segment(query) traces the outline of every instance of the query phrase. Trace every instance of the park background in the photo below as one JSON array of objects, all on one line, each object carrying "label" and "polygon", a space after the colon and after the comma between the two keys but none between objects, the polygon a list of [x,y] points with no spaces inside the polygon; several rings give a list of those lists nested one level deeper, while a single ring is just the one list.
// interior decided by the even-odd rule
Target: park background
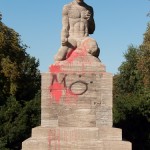
[{"label": "park background", "polygon": [[[61,14],[63,5],[71,1],[69,0],[44,0],[32,0],[28,1],[24,0],[0,0],[0,10],[2,17],[0,15],[0,150],[20,150],[22,141],[30,137],[32,128],[36,126],[40,125],[40,111],[41,89],[40,72],[47,72],[49,67],[53,62],[53,57],[60,46],[61,20]],[[114,127],[122,128],[124,140],[131,141],[133,145],[133,150],[150,150],[150,64],[150,30],[149,17],[148,17],[150,1],[146,0],[100,0],[85,0],[88,4],[93,6],[95,13],[96,30],[92,37],[96,39],[101,49],[100,60],[106,65],[107,71],[114,74],[113,81],[113,100],[114,104],[113,113],[113,119]]]},{"label": "park background", "polygon": [[[138,46],[142,42],[143,38],[143,33],[145,32],[147,24],[149,19],[147,16],[150,6],[149,0],[85,0],[85,2],[93,7],[95,14],[94,16],[96,24],[96,28],[95,33],[91,36],[96,39],[98,43],[101,50],[100,58],[107,68],[107,71],[113,73],[117,73],[118,68],[123,60],[123,53],[127,50],[128,46],[132,44]],[[53,58],[60,46],[60,36],[62,24],[61,22],[62,18],[62,7],[67,3],[71,2],[71,0],[29,0],[31,1],[23,0],[12,0],[14,1],[6,0],[0,0],[0,10],[3,15],[3,22],[8,26],[12,28],[21,35],[21,38],[24,44],[27,44],[30,48],[26,50],[30,54],[40,60],[40,67],[41,72],[47,72],[49,65],[55,62]]]}]

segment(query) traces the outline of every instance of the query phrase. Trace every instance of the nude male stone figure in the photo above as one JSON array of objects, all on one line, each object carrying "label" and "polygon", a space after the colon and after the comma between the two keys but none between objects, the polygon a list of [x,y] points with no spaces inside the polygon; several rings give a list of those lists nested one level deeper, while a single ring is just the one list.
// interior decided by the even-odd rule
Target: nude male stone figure
[{"label": "nude male stone figure", "polygon": [[95,29],[95,24],[93,16],[93,8],[85,3],[84,0],[74,0],[74,1],[64,6],[62,16],[62,26],[63,24],[61,35],[61,44],[62,44],[55,57],[55,61],[59,61],[66,60],[76,48],[78,48],[82,47],[83,50],[83,44],[85,49],[85,50],[92,55],[96,57],[100,56],[99,55],[99,51],[100,51],[97,44],[95,40],[89,37],[89,34],[93,34],[93,33]]}]

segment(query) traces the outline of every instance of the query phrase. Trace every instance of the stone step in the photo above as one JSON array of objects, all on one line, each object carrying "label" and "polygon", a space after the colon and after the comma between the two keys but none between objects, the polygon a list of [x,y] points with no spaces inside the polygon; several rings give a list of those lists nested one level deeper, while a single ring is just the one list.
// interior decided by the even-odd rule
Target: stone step
[{"label": "stone step", "polygon": [[70,150],[131,150],[131,144],[130,142],[122,141],[107,141],[97,140],[79,141],[62,141],[59,139],[52,139],[42,138],[38,139],[34,138],[30,138],[23,142],[22,149],[25,150],[31,150],[29,149],[36,150]]},{"label": "stone step", "polygon": [[85,128],[69,127],[52,127],[54,128],[46,127],[37,127],[32,129],[32,137],[34,138],[38,138],[43,137],[41,138],[46,138],[53,137],[51,138],[60,137],[58,138],[62,141],[65,141],[67,139],[72,139],[72,141],[79,141],[97,139],[97,140],[114,141],[114,140],[121,141],[122,139],[122,134],[121,129],[116,128],[104,127],[98,127],[100,128],[92,127]]},{"label": "stone step", "polygon": [[64,141],[66,142],[58,141],[51,141],[50,144],[50,150],[56,150],[54,149],[61,150],[131,150],[131,144],[130,142],[120,141],[104,141],[92,140],[90,141],[80,141],[74,142]]},{"label": "stone step", "polygon": [[37,138],[39,139],[35,138],[29,138],[23,142],[22,145],[22,150],[50,150],[50,146],[48,142],[47,138]]}]

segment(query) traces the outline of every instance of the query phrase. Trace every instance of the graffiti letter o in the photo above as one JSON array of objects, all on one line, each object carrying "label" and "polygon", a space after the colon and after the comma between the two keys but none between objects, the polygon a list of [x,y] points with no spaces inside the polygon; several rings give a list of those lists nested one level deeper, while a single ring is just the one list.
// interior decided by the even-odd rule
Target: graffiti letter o
[{"label": "graffiti letter o", "polygon": [[[69,90],[73,93],[71,94],[77,95],[81,95],[85,93],[88,89],[88,84],[86,82],[82,81],[75,81],[77,82],[73,82],[69,87]],[[86,87],[83,89],[84,90],[78,93],[76,93],[72,91],[72,87],[76,84],[78,84],[78,83],[82,84]]]}]

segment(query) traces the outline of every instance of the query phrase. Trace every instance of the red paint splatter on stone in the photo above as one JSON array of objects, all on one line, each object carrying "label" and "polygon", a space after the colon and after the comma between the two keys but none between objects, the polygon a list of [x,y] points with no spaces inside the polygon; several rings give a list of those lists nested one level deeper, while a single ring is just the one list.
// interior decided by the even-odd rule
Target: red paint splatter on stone
[{"label": "red paint splatter on stone", "polygon": [[[49,133],[48,139],[49,149],[47,150],[55,149],[56,150],[60,150],[60,129],[52,129],[54,130],[50,130]],[[52,140],[53,142],[53,148],[51,148],[52,146]]]},{"label": "red paint splatter on stone", "polygon": [[[54,83],[50,86],[50,90],[52,97],[55,101],[55,102],[59,104],[62,96],[63,95],[63,91],[65,91],[65,103],[68,104],[73,103],[74,100],[75,104],[78,98],[78,95],[76,95],[73,93],[66,87],[64,87],[64,85],[60,83],[56,82]],[[86,48],[88,41],[89,40],[85,40],[79,47],[74,50],[74,49],[69,52],[66,57],[67,59],[65,60],[69,63],[72,63],[76,58],[81,57],[84,59],[86,58],[84,58],[87,54]],[[58,63],[50,66],[49,70],[50,72],[55,74],[65,72],[63,71],[62,70],[63,65],[60,65],[59,62]],[[82,68],[83,68],[82,70],[84,71],[84,67],[83,65],[85,64],[82,64]]]},{"label": "red paint splatter on stone", "polygon": [[50,90],[52,95],[52,97],[55,101],[56,103],[60,103],[60,102],[62,95],[62,91],[64,90],[64,86],[61,84],[57,82],[54,82],[56,83],[52,83],[54,84],[50,86]]},{"label": "red paint splatter on stone", "polygon": [[78,49],[80,48],[76,49],[66,61],[69,63],[72,63],[75,59],[79,57],[83,57],[86,56],[87,52],[83,49]]},{"label": "red paint splatter on stone", "polygon": [[61,72],[61,66],[59,65],[54,65],[56,64],[52,65],[49,67],[50,72],[53,73],[57,73]]},{"label": "red paint splatter on stone", "polygon": [[74,51],[76,49],[73,49],[69,51],[66,56],[66,59],[68,59]]}]

